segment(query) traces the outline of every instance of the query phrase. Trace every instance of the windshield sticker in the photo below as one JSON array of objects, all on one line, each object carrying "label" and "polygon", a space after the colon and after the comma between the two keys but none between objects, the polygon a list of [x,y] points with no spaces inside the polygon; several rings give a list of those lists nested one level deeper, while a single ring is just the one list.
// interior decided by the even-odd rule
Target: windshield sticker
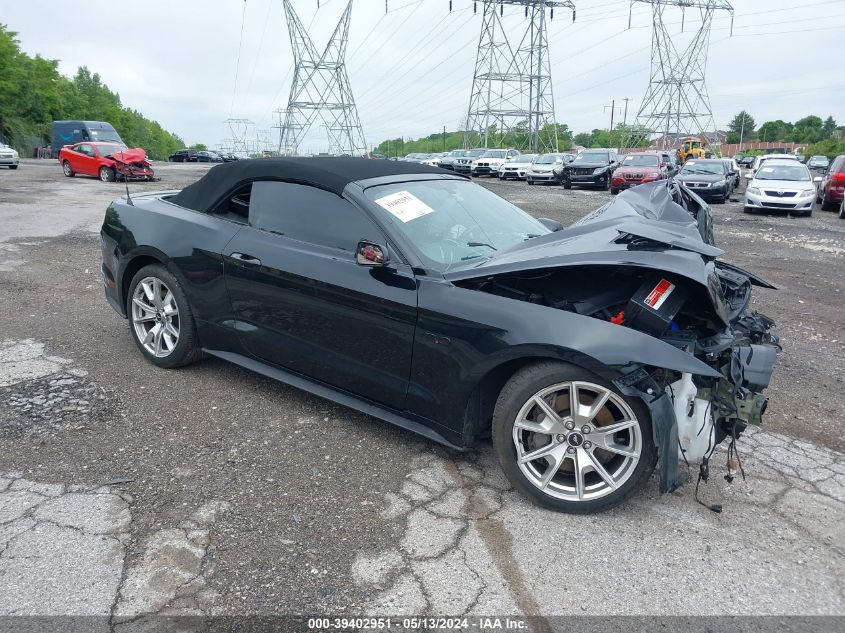
[{"label": "windshield sticker", "polygon": [[376,199],[375,202],[404,223],[417,219],[435,211],[418,198],[408,191],[401,191]]}]

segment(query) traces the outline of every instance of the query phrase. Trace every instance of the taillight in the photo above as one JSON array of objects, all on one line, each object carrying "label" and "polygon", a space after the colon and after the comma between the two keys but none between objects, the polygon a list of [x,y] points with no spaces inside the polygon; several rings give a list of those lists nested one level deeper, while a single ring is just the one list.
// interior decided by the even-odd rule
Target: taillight
[{"label": "taillight", "polygon": [[833,182],[845,182],[845,172],[839,172],[832,175],[831,180]]}]

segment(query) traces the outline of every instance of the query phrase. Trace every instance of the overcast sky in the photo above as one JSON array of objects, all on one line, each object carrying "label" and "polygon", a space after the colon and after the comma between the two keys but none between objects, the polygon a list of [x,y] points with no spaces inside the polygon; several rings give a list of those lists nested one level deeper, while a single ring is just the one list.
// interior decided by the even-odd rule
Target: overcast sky
[{"label": "overcast sky", "polygon": [[[281,0],[208,0],[144,0],[141,4],[72,0],[30,0],[4,3],[1,21],[18,33],[24,51],[60,60],[60,71],[69,76],[84,64],[121,96],[122,102],[181,136],[188,143],[203,142],[213,147],[229,135],[223,120],[232,117],[249,119],[276,138],[274,109],[285,107],[292,78],[292,56]],[[383,0],[354,0],[346,65],[367,141],[372,146],[386,138],[422,136],[443,128],[456,129],[468,107],[482,15],[473,15],[472,0],[454,0],[451,14],[448,0],[388,0],[389,13],[385,14]],[[829,115],[845,124],[845,80],[842,37],[845,33],[845,0],[732,0],[735,12],[732,38],[728,14],[718,15],[713,24],[706,80],[716,123],[722,129],[736,112],[746,108],[759,124],[769,119],[795,120],[808,114]],[[628,120],[633,121],[648,84],[652,17],[648,6],[636,7],[629,30],[629,0],[576,0],[577,20],[572,24],[570,12],[558,9],[548,29],[556,118],[578,132],[609,125],[611,100],[621,107],[628,97]],[[322,50],[348,0],[312,0],[292,0],[318,49]],[[505,26],[517,33],[526,22],[519,8],[505,8]],[[671,32],[680,34],[680,8],[666,13]],[[319,130],[309,137],[309,150],[325,149]],[[687,11],[686,33],[695,28],[694,13]],[[243,44],[238,65],[237,61],[244,7]]]}]

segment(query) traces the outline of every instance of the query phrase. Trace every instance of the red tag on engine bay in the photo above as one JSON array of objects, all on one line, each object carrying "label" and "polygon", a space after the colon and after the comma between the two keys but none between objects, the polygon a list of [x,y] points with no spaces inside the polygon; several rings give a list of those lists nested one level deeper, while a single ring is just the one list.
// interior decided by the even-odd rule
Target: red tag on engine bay
[{"label": "red tag on engine bay", "polygon": [[659,310],[660,308],[675,288],[675,285],[663,278],[649,294],[644,301],[645,304],[655,310]]}]

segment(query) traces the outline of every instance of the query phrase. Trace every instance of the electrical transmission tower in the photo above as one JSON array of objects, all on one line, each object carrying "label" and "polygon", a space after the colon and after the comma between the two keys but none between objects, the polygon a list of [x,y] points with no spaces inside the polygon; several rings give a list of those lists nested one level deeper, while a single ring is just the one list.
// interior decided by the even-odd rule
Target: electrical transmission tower
[{"label": "electrical transmission tower", "polygon": [[[464,143],[466,147],[471,147],[477,142],[485,147],[509,145],[535,152],[557,152],[557,128],[555,118],[547,35],[547,18],[552,19],[555,7],[571,9],[575,20],[575,7],[572,0],[483,0],[483,16],[472,90],[467,118]],[[523,9],[526,20],[525,29],[509,38],[502,22],[505,6]]]},{"label": "electrical transmission tower", "polygon": [[[716,11],[729,11],[733,20],[733,7],[726,0],[631,0],[631,12],[635,3],[651,5],[653,22],[651,53],[651,71],[648,89],[640,107],[627,146],[636,146],[641,140],[660,135],[660,150],[677,146],[680,138],[715,132],[715,126],[705,81],[705,77],[712,19]],[[698,9],[700,23],[686,46],[682,48],[670,34],[664,21],[664,13],[667,7],[680,7],[684,13],[682,19],[682,32],[686,9]]]},{"label": "electrical transmission tower", "polygon": [[250,155],[250,144],[247,140],[250,128],[254,124],[251,120],[247,119],[230,118],[225,121],[229,128],[232,146],[231,150],[235,155]]},{"label": "electrical transmission tower", "polygon": [[367,153],[367,147],[345,66],[345,57],[352,5],[353,0],[349,0],[333,33],[322,54],[318,52],[296,13],[288,0],[283,0],[286,17],[295,63],[293,80],[284,122],[280,129],[279,153],[289,155],[296,154],[302,141],[319,114],[329,136],[329,146],[338,153],[361,155]]}]

